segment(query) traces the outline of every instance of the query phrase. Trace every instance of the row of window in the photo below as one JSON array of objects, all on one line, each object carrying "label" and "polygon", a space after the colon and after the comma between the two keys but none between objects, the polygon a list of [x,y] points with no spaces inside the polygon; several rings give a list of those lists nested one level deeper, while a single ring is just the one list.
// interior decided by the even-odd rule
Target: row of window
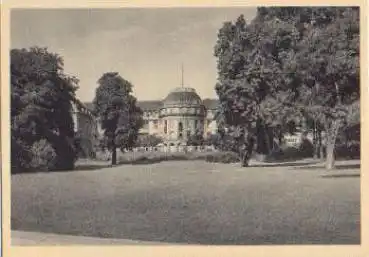
[{"label": "row of window", "polygon": [[[159,126],[159,121],[157,120],[153,120],[153,126],[155,130],[157,130]],[[166,120],[164,120],[164,133],[167,134],[168,128],[168,121]],[[181,132],[183,129],[183,123],[181,122],[179,122],[178,127],[179,132]],[[196,129],[199,128],[199,124],[200,124],[198,120],[193,121],[195,122],[194,126]],[[147,127],[149,124],[149,120],[144,120],[144,127]],[[207,126],[209,126],[212,121],[211,120],[207,120],[206,123]]]},{"label": "row of window", "polygon": [[183,113],[201,114],[203,113],[202,109],[198,108],[164,108],[166,109],[162,109],[161,112],[162,116],[164,114]]}]

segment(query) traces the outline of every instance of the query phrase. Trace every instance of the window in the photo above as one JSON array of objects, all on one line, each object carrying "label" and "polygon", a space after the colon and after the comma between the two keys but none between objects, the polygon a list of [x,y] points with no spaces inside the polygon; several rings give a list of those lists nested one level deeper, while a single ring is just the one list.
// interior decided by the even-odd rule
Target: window
[{"label": "window", "polygon": [[198,127],[198,120],[195,120],[195,125],[194,123],[195,131]]},{"label": "window", "polygon": [[154,129],[158,129],[158,122],[159,121],[155,120],[153,122]]},{"label": "window", "polygon": [[164,132],[166,135],[168,131],[168,127],[167,129],[168,126],[168,123],[166,119],[164,122]]},{"label": "window", "polygon": [[183,126],[182,122],[179,122],[178,127],[178,132],[179,138],[182,138],[183,136]]},{"label": "window", "polygon": [[191,136],[191,130],[188,130],[187,133],[187,138],[190,138]]}]

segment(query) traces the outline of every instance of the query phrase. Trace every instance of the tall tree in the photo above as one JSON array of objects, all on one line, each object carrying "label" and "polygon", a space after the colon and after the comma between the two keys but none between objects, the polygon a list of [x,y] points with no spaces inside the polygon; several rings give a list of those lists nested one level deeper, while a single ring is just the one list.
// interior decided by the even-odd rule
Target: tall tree
[{"label": "tall tree", "polygon": [[299,78],[293,77],[289,83],[284,82],[285,76],[280,75],[283,73],[283,60],[289,58],[294,39],[299,33],[293,26],[286,22],[281,22],[277,19],[266,21],[257,18],[251,24],[247,25],[242,14],[234,24],[230,22],[225,23],[219,32],[218,39],[215,49],[215,55],[218,59],[218,81],[216,89],[220,102],[218,121],[224,128],[227,134],[235,139],[235,145],[242,161],[242,166],[247,166],[256,143],[258,152],[269,153],[273,142],[270,128],[287,124],[282,118],[292,117],[286,113],[293,111],[293,107],[280,103],[291,101],[294,90],[293,86]]},{"label": "tall tree", "polygon": [[48,52],[46,48],[33,47],[29,49],[13,49],[10,53],[11,62],[10,66],[11,78],[11,137],[12,167],[16,170],[22,170],[31,168],[31,161],[38,154],[32,151],[33,145],[45,139],[44,143],[48,142],[55,153],[54,167],[47,167],[50,169],[74,169],[75,151],[73,142],[74,134],[74,126],[72,116],[72,105],[75,100],[75,92],[77,89],[77,79],[67,75],[63,72],[63,59],[57,54]]},{"label": "tall tree", "polygon": [[321,10],[329,13],[330,20],[325,22],[319,19],[321,13],[315,12],[317,19],[312,16],[311,22],[307,28],[305,36],[298,46],[299,50],[296,54],[295,58],[298,65],[297,74],[304,79],[303,84],[299,89],[299,101],[305,109],[307,113],[314,117],[324,128],[326,145],[326,168],[330,169],[334,168],[334,152],[336,140],[339,132],[346,123],[351,117],[350,109],[355,108],[360,99],[359,50],[360,33],[359,28],[359,8],[332,8],[334,7]]},{"label": "tall tree", "polygon": [[115,165],[117,161],[117,148],[119,148],[123,151],[131,148],[136,143],[139,129],[143,126],[142,111],[136,104],[136,98],[131,94],[133,85],[128,81],[124,79],[116,72],[109,72],[102,75],[102,76],[98,81],[99,86],[97,87],[94,102],[94,112],[98,115],[106,140],[108,149],[112,152],[112,165]]}]

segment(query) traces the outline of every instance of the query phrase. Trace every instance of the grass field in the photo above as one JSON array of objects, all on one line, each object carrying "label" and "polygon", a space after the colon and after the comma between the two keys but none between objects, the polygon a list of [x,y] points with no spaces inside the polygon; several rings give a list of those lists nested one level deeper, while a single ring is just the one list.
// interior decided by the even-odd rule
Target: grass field
[{"label": "grass field", "polygon": [[124,165],[111,168],[97,165],[82,166],[78,171],[68,172],[22,174],[12,175],[12,189],[11,224],[13,230],[40,231],[65,234],[164,242],[203,244],[360,244],[360,174],[358,164],[339,163],[339,169],[331,174],[316,166],[306,165],[302,163],[290,165],[281,164],[244,168],[240,168],[238,164],[217,164],[200,161],[172,161],[148,165]]}]

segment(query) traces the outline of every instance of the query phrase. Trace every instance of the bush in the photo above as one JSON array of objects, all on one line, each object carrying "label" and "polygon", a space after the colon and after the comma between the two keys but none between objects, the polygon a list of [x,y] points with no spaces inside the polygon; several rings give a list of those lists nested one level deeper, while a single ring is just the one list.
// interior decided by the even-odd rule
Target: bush
[{"label": "bush", "polygon": [[[164,161],[173,161],[196,160],[203,160],[208,162],[229,163],[234,163],[239,161],[237,154],[230,152],[207,152],[202,152],[131,152],[119,153],[117,158],[119,164],[149,164],[158,163]],[[102,160],[107,161],[106,154],[104,155],[99,153],[98,156]]]},{"label": "bush", "polygon": [[44,139],[34,143],[31,148],[32,156],[31,163],[30,165],[32,169],[42,171],[49,171],[53,169],[55,167],[56,155],[54,148]]},{"label": "bush", "polygon": [[270,162],[273,161],[293,161],[301,159],[313,157],[314,149],[313,144],[308,140],[303,140],[301,144],[298,146],[294,147],[290,146],[286,147],[283,147],[273,152],[269,155],[266,157],[266,161]]},{"label": "bush", "polygon": [[164,141],[159,137],[155,135],[139,135],[135,144],[138,147],[152,147],[156,146]]},{"label": "bush", "polygon": [[354,142],[349,142],[346,144],[340,144],[336,145],[335,152],[336,158],[339,159],[360,159],[360,142],[356,141],[352,141]]},{"label": "bush", "polygon": [[16,173],[24,171],[28,171],[30,169],[30,165],[32,158],[32,153],[29,146],[19,138],[15,138],[12,134],[11,141],[11,173]]},{"label": "bush", "polygon": [[237,154],[233,152],[214,152],[208,154],[205,159],[207,162],[218,163],[236,163],[240,162],[240,160]]},{"label": "bush", "polygon": [[191,153],[179,152],[175,153],[157,152],[127,152],[118,157],[118,162],[121,164],[149,164],[156,163],[164,161],[195,160],[198,159],[205,159],[205,158],[202,153]]}]

